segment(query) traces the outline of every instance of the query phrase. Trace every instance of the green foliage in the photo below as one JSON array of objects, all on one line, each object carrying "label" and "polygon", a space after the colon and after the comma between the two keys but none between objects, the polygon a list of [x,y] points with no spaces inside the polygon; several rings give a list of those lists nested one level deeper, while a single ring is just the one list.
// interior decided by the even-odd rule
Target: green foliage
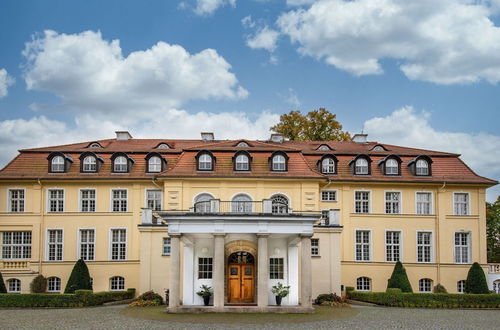
[{"label": "green foliage", "polygon": [[292,111],[288,114],[284,114],[280,116],[280,122],[274,126],[270,128],[274,132],[283,134],[285,138],[292,140],[330,141],[350,141],[351,138],[349,133],[342,131],[342,125],[335,119],[336,115],[331,113],[323,107],[318,110],[314,110],[307,113],[307,115],[302,115],[300,111]]},{"label": "green foliage", "polygon": [[277,285],[275,285],[273,286],[271,292],[276,296],[282,297],[286,297],[289,293],[290,286],[285,286],[280,282],[278,282]]},{"label": "green foliage", "polygon": [[438,283],[433,289],[433,293],[448,293],[445,287],[442,285]]},{"label": "green foliage", "polygon": [[475,261],[469,270],[465,284],[465,293],[476,294],[488,294],[489,291],[484,271],[479,264]]},{"label": "green foliage", "polygon": [[33,293],[45,293],[47,289],[47,280],[43,275],[39,275],[35,277],[30,284],[30,292]]},{"label": "green foliage", "polygon": [[158,306],[163,304],[163,300],[161,296],[153,291],[147,291],[141,295],[131,303],[128,306],[135,307]]},{"label": "green foliage", "polygon": [[449,294],[441,293],[437,294],[403,293],[395,294],[384,292],[369,292],[349,291],[347,296],[351,299],[372,303],[385,306],[396,307],[412,307],[435,308],[500,308],[500,295],[483,294],[479,295],[471,294]]},{"label": "green foliage", "polygon": [[91,280],[90,279],[90,275],[87,266],[83,260],[84,259],[79,259],[76,263],[72,271],[64,292],[65,293],[73,293],[77,290],[92,290]]},{"label": "green foliage", "polygon": [[346,299],[337,295],[336,293],[329,293],[327,294],[320,294],[314,301],[315,304],[320,305],[330,305],[328,306],[335,305],[331,303],[340,304],[346,303]]},{"label": "green foliage", "polygon": [[398,294],[402,293],[402,290],[398,288],[387,288],[386,291],[386,293],[391,294]]},{"label": "green foliage", "polygon": [[3,282],[3,277],[0,271],[0,294],[4,293],[8,293],[7,292],[4,281]]},{"label": "green foliage", "polygon": [[354,291],[354,287],[348,286],[346,287],[345,288],[346,292],[353,291]]},{"label": "green foliage", "polygon": [[487,232],[486,230],[487,238],[487,259],[488,263],[500,263],[500,197],[499,195],[494,203],[486,203],[486,224]]},{"label": "green foliage", "polygon": [[109,291],[95,293],[91,290],[76,290],[75,294],[82,303],[83,306],[97,306],[107,302],[119,301],[133,298],[135,295],[135,289],[127,289],[127,291],[115,291],[107,292]]},{"label": "green foliage", "polygon": [[202,297],[210,297],[212,294],[212,287],[205,285],[201,285],[201,290],[195,293],[198,295]]},{"label": "green foliage", "polygon": [[413,292],[412,288],[407,276],[406,271],[401,262],[399,260],[395,265],[393,272],[390,279],[388,281],[388,288],[397,288],[401,289],[402,292]]}]

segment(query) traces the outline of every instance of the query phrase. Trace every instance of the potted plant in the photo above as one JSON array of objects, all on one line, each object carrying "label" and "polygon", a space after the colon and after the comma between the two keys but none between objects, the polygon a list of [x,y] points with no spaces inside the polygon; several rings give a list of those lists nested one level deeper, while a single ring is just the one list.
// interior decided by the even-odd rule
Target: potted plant
[{"label": "potted plant", "polygon": [[285,286],[280,282],[278,282],[276,286],[275,284],[272,288],[272,292],[275,296],[277,306],[281,306],[281,302],[283,297],[286,297],[289,293],[290,286]]},{"label": "potted plant", "polygon": [[212,288],[206,285],[201,285],[201,290],[195,293],[198,293],[196,294],[203,298],[204,304],[206,306],[210,305],[209,304],[210,298],[212,295]]}]

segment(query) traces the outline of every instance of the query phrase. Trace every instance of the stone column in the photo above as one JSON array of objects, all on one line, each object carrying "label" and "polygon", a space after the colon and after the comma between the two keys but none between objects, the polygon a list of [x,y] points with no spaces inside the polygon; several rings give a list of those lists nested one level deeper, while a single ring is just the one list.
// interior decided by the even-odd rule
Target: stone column
[{"label": "stone column", "polygon": [[258,288],[257,292],[258,300],[258,307],[263,308],[268,306],[268,269],[268,234],[258,234]]},{"label": "stone column", "polygon": [[312,307],[312,284],[311,261],[311,235],[302,235],[301,238],[301,294],[300,301],[302,307]]},{"label": "stone column", "polygon": [[214,297],[213,302],[215,308],[224,308],[224,263],[225,259],[224,248],[224,241],[225,234],[214,234],[214,264],[213,275]]},{"label": "stone column", "polygon": [[178,307],[180,304],[180,234],[170,234],[171,242],[170,267],[170,273],[169,296],[169,307]]}]

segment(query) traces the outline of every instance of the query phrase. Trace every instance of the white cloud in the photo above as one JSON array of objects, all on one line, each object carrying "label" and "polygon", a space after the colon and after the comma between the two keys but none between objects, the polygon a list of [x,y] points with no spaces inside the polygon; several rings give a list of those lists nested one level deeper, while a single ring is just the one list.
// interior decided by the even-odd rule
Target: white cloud
[{"label": "white cloud", "polygon": [[8,87],[9,87],[14,84],[15,80],[10,76],[8,74],[6,70],[4,69],[0,69],[0,99],[7,96],[8,94]]},{"label": "white cloud", "polygon": [[212,14],[220,7],[227,5],[234,7],[236,6],[236,0],[196,0],[196,5],[194,9],[194,12],[198,15],[210,15]]},{"label": "white cloud", "polygon": [[252,19],[251,15],[246,15],[241,21],[242,25],[246,28],[254,28],[256,24]]},{"label": "white cloud", "polygon": [[262,49],[266,50],[270,52],[274,52],[276,48],[277,41],[280,33],[272,29],[265,25],[264,27],[257,30],[255,34],[247,38],[246,43],[250,48],[255,49]]},{"label": "white cloud", "polygon": [[498,1],[439,0],[421,0],[417,1],[399,0],[319,0],[306,9],[302,8],[296,9],[283,14],[276,20],[281,32],[289,36],[292,42],[299,45],[298,51],[302,54],[314,57],[338,68],[356,75],[380,74],[384,71],[379,61],[388,58],[401,61],[400,68],[408,78],[442,84],[470,83],[485,80],[491,83],[500,82],[500,29],[490,18],[498,9]]},{"label": "white cloud", "polygon": [[[364,132],[369,134],[369,140],[384,143],[391,144],[457,153],[462,154],[461,159],[475,171],[480,175],[488,177],[496,180],[500,180],[500,148],[500,136],[483,133],[472,134],[468,133],[438,131],[431,126],[430,121],[430,114],[424,111],[418,113],[411,107],[407,106],[395,111],[391,114],[385,117],[377,117],[367,120],[364,124]],[[500,187],[496,187],[488,190],[488,198],[493,201],[500,192]]]},{"label": "white cloud", "polygon": [[207,49],[192,55],[179,45],[171,45],[161,41],[148,50],[131,52],[128,56],[124,56],[118,40],[108,41],[103,39],[100,32],[87,31],[77,34],[59,34],[53,31],[46,31],[43,35],[36,36],[31,42],[27,43],[23,54],[27,60],[25,67],[25,79],[28,89],[52,92],[61,98],[64,108],[80,113],[92,113],[98,116],[116,115],[116,119],[124,123],[131,122],[143,118],[152,118],[171,108],[180,106],[189,100],[198,99],[225,99],[234,100],[247,97],[248,92],[240,86],[236,77],[230,70],[232,66],[213,49]]},{"label": "white cloud", "polygon": [[289,88],[286,93],[283,94],[279,93],[278,96],[286,103],[297,109],[301,106],[301,103],[299,98],[295,90],[291,88]]},{"label": "white cloud", "polygon": [[310,5],[319,0],[287,0],[286,2],[288,6],[301,6]]}]

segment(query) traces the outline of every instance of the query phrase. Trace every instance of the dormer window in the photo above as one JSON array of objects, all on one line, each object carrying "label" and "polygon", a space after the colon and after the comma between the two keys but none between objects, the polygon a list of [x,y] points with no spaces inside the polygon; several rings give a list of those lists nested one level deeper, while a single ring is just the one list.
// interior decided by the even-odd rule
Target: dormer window
[{"label": "dormer window", "polygon": [[156,156],[152,156],[148,161],[148,172],[161,172],[161,161],[160,157]]},{"label": "dormer window", "polygon": [[97,172],[97,162],[96,157],[92,156],[93,155],[89,155],[83,158],[83,166],[82,168],[83,172]]},{"label": "dormer window", "polygon": [[115,172],[127,172],[128,170],[127,158],[123,156],[119,156],[114,159],[113,170]]},{"label": "dormer window", "polygon": [[155,148],[158,149],[170,149],[169,145],[165,143],[161,143]]},{"label": "dormer window", "polygon": [[287,171],[287,162],[288,158],[286,154],[279,152],[281,153],[276,153],[272,156],[271,161],[271,170],[274,171]]},{"label": "dormer window", "polygon": [[331,155],[327,155],[329,156],[324,156],[320,161],[320,169],[321,173],[328,174],[335,174],[336,172],[336,163],[337,161],[335,157]]},{"label": "dormer window", "polygon": [[364,175],[369,174],[369,166],[368,161],[364,158],[358,158],[355,163],[355,174],[360,175]]},{"label": "dormer window", "polygon": [[90,148],[102,148],[102,147],[99,143],[95,142],[94,142],[90,144],[89,147]]},{"label": "dormer window", "polygon": [[384,146],[380,145],[378,145],[374,146],[371,150],[372,151],[387,151],[387,150]]},{"label": "dormer window", "polygon": [[238,171],[249,171],[250,167],[249,161],[249,157],[245,154],[240,154],[236,156],[235,161],[235,170]]},{"label": "dormer window", "polygon": [[384,170],[385,168],[385,174],[388,175],[399,175],[399,163],[396,159],[392,158],[390,158],[385,161]]},{"label": "dormer window", "polygon": [[65,161],[63,156],[56,156],[52,158],[51,163],[51,172],[65,172]]},{"label": "dormer window", "polygon": [[416,163],[416,175],[420,175],[425,176],[429,175],[429,165],[427,161],[422,159],[418,159]]},{"label": "dormer window", "polygon": [[196,156],[197,158],[197,170],[202,171],[212,171],[214,168],[214,163],[215,157],[208,151],[202,151]]},{"label": "dormer window", "polygon": [[432,159],[429,157],[425,155],[421,155],[410,161],[408,164],[412,173],[417,176],[431,176],[431,167]]},{"label": "dormer window", "polygon": [[237,147],[251,147],[248,145],[249,144],[243,141],[239,142],[236,146]]},{"label": "dormer window", "polygon": [[320,145],[317,149],[319,151],[330,151],[331,149],[328,145],[324,144]]}]

